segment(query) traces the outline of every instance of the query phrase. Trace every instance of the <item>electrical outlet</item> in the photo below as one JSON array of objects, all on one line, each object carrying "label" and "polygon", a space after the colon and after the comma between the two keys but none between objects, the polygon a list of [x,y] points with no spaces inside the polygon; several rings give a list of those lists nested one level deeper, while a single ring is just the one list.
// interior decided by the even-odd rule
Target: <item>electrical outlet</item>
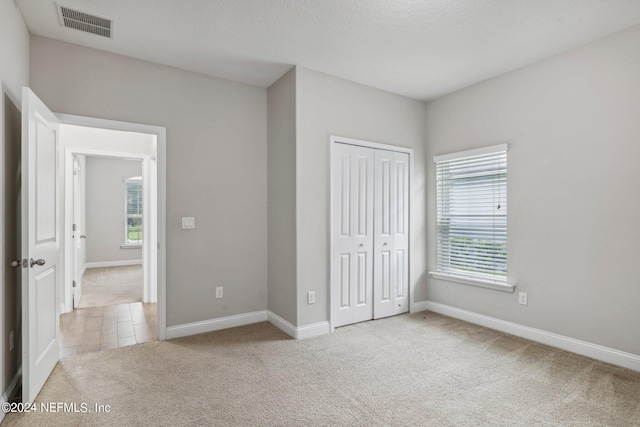
[{"label": "electrical outlet", "polygon": [[182,217],[182,229],[195,229],[195,218],[193,217]]},{"label": "electrical outlet", "polygon": [[520,292],[519,295],[519,304],[524,305],[528,305],[528,297],[527,293],[523,292]]},{"label": "electrical outlet", "polygon": [[10,352],[13,350],[15,342],[14,341],[14,332],[13,329],[10,333],[9,338],[9,348]]},{"label": "electrical outlet", "polygon": [[223,287],[216,287],[216,298],[218,299],[223,298]]},{"label": "electrical outlet", "polygon": [[308,292],[308,304],[314,304],[315,302],[315,291],[312,291]]}]

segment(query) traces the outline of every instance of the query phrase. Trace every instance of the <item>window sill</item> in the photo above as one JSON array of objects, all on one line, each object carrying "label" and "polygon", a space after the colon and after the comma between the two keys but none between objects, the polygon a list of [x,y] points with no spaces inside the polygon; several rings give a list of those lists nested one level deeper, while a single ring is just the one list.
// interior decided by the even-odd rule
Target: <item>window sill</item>
[{"label": "window sill", "polygon": [[142,247],[142,245],[140,244],[123,244],[125,245],[121,245],[121,249],[141,249]]},{"label": "window sill", "polygon": [[513,293],[515,289],[515,285],[487,280],[478,279],[454,275],[446,273],[434,272],[429,272],[429,275],[434,278],[449,281],[460,283],[468,285],[481,287],[505,292]]}]

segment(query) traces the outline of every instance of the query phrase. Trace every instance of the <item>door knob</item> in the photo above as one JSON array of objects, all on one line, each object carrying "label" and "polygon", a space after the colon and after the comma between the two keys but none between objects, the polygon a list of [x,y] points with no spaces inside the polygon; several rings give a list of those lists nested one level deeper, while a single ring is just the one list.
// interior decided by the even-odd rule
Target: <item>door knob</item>
[{"label": "door knob", "polygon": [[19,260],[13,260],[10,262],[10,266],[14,268],[19,268],[21,265],[21,261]]},{"label": "door knob", "polygon": [[45,265],[46,261],[43,259],[33,260],[35,259],[31,258],[30,263],[30,267],[33,268],[35,264],[36,265],[41,266]]},{"label": "door knob", "polygon": [[84,234],[80,236],[81,239],[85,239],[88,237],[86,236],[88,235]]},{"label": "door knob", "polygon": [[388,244],[389,243],[385,242],[384,241],[383,246],[387,246]]}]

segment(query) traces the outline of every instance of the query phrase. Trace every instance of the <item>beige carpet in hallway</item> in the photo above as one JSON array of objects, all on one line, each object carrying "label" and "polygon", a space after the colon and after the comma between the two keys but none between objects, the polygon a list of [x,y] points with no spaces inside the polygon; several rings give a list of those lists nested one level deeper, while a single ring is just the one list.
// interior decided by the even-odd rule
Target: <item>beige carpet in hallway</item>
[{"label": "beige carpet in hallway", "polygon": [[134,346],[69,357],[59,363],[38,397],[37,402],[67,402],[110,405],[110,413],[49,413],[7,414],[6,426],[375,426],[640,426],[640,374],[433,313],[424,312],[357,324],[338,329],[334,334],[298,341],[292,340],[270,324],[263,323],[163,342],[152,342]]},{"label": "beige carpet in hallway", "polygon": [[143,273],[141,264],[132,266],[92,268],[86,270],[83,276],[82,283],[82,293],[78,308],[85,308],[137,302],[141,302],[143,295]]}]

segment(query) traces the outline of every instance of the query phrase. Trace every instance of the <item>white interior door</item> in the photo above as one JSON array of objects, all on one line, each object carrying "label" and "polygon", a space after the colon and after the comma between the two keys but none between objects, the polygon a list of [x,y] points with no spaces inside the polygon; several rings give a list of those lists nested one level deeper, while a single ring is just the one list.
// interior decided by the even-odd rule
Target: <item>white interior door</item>
[{"label": "white interior door", "polygon": [[409,235],[408,231],[409,221],[409,154],[383,150],[375,150],[375,167],[374,190],[375,198],[374,221],[374,318],[376,319],[407,312],[409,308]]},{"label": "white interior door", "polygon": [[22,256],[23,261],[22,292],[22,382],[23,402],[33,402],[42,387],[59,359],[59,320],[57,310],[57,302],[59,278],[58,268],[60,245],[58,197],[59,190],[56,163],[58,132],[58,120],[30,89],[23,87],[22,114],[23,127],[22,134]]},{"label": "white interior door", "polygon": [[392,297],[393,303],[393,315],[409,312],[409,200],[410,196],[409,189],[409,157],[408,153],[393,152],[393,168],[392,211],[393,222],[392,226],[393,246],[394,278],[394,285]]},{"label": "white interior door", "polygon": [[333,184],[333,281],[334,326],[341,326],[366,320],[373,319],[373,150],[367,148],[343,144],[334,144],[332,164]]},{"label": "white interior door", "polygon": [[82,206],[83,204],[81,186],[81,176],[82,172],[77,156],[74,156],[73,167],[73,214],[72,239],[73,245],[72,264],[73,284],[74,282],[73,295],[73,309],[77,308],[79,304],[81,296],[81,268],[79,256],[85,236],[82,224]]},{"label": "white interior door", "polygon": [[394,161],[394,152],[382,150],[375,150],[375,158],[374,195],[375,193],[374,210],[374,318],[383,318],[394,314],[393,306],[395,290],[396,267],[394,245],[394,226],[396,222],[395,198],[396,194],[394,190],[395,186]]}]

